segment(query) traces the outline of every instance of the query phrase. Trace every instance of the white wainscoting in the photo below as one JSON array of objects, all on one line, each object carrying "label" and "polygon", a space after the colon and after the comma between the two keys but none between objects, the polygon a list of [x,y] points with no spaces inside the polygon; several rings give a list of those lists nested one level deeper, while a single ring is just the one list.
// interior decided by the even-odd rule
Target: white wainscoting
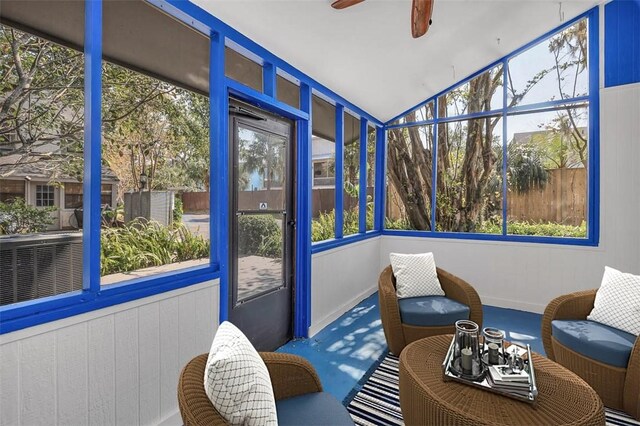
[{"label": "white wainscoting", "polygon": [[359,302],[373,293],[377,290],[377,282],[380,271],[378,261],[380,246],[380,236],[312,255],[311,312],[311,326],[308,334],[312,336]]},{"label": "white wainscoting", "polygon": [[0,336],[0,425],[134,425],[181,424],[178,411],[176,391],[179,373],[184,365],[196,355],[208,351],[218,324],[219,306],[219,285],[215,280],[18,331]]},{"label": "white wainscoting", "polygon": [[384,236],[381,242],[380,266],[389,264],[389,252],[418,252],[433,251],[438,265],[468,281],[476,288],[485,304],[537,312],[542,312],[551,299],[562,294],[599,287],[605,265],[640,275],[640,83],[601,90],[600,127],[600,243],[598,247],[586,247],[424,238],[408,238]]}]

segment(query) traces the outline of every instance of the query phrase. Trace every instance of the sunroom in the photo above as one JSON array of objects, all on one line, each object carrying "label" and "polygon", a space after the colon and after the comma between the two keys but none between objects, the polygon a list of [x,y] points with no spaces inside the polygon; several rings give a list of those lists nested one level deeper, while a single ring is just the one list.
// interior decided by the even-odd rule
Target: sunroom
[{"label": "sunroom", "polygon": [[355,425],[501,424],[506,425],[640,425],[640,23],[639,0],[508,1],[416,0],[278,0],[1,0],[0,17],[0,425],[204,425],[208,424]]}]

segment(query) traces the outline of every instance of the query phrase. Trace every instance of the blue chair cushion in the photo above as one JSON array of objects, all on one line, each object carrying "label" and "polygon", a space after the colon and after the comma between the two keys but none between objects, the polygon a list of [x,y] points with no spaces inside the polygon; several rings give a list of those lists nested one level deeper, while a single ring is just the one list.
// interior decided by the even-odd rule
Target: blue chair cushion
[{"label": "blue chair cushion", "polygon": [[422,297],[418,297],[399,299],[398,302],[402,323],[415,326],[444,326],[454,324],[457,320],[468,319],[470,311],[469,307],[456,301],[443,296],[426,296]]},{"label": "blue chair cushion", "polygon": [[618,329],[588,320],[553,320],[552,324],[552,336],[561,344],[579,354],[611,366],[627,368],[629,358],[635,342],[636,336]]},{"label": "blue chair cushion", "polygon": [[353,426],[354,423],[346,409],[343,405],[330,394],[325,392],[316,392],[276,401],[276,407],[278,423],[280,426],[295,425],[318,426],[333,425],[337,426],[348,425]]}]

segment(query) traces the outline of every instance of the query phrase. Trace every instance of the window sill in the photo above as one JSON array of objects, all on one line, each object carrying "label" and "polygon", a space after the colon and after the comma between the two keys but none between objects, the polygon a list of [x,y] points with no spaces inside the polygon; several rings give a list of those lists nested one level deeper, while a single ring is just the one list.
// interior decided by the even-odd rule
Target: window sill
[{"label": "window sill", "polygon": [[361,241],[380,236],[382,234],[378,231],[369,231],[365,233],[354,234],[344,237],[337,239],[327,240],[315,243],[312,243],[311,252],[313,254],[318,253],[342,246],[348,245],[356,242]]},{"label": "window sill", "polygon": [[386,229],[382,231],[382,235],[409,237],[436,238],[458,240],[484,241],[511,242],[562,245],[577,246],[598,247],[598,242],[597,238],[553,237],[545,236],[512,235],[490,234],[478,234],[466,233],[444,232],[405,230],[390,230]]},{"label": "window sill", "polygon": [[203,267],[194,267],[177,272],[169,272],[151,277],[140,278],[116,284],[112,284],[104,287],[98,292],[80,291],[26,301],[0,307],[0,335],[12,332],[37,325],[46,323],[97,310],[178,289],[219,278],[219,269],[217,264]]}]

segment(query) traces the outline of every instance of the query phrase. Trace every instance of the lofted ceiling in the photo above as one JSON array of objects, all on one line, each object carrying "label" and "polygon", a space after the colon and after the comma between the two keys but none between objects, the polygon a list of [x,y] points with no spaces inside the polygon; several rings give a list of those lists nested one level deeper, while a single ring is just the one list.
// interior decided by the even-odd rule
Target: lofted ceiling
[{"label": "lofted ceiling", "polygon": [[289,63],[381,120],[386,121],[561,24],[561,12],[565,22],[603,1],[597,0],[550,1],[546,0],[434,0],[433,24],[426,35],[418,39],[412,39],[410,29],[411,0],[369,0],[342,11],[330,8],[331,0],[191,0],[200,6]]}]

